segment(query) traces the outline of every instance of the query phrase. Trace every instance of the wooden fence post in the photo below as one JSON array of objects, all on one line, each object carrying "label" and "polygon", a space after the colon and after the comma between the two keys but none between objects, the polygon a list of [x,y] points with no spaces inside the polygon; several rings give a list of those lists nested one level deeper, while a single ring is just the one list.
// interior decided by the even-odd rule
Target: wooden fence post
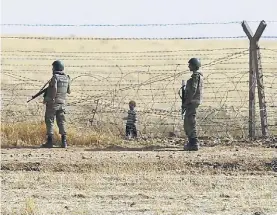
[{"label": "wooden fence post", "polygon": [[253,34],[249,26],[246,21],[243,21],[242,25],[243,29],[247,36],[250,42],[249,53],[249,135],[250,139],[256,138],[255,137],[255,96],[256,80],[255,73],[253,69],[253,50],[251,40],[253,38]]},{"label": "wooden fence post", "polygon": [[244,31],[248,37],[250,42],[249,59],[249,135],[250,139],[255,138],[255,91],[256,83],[258,86],[258,90],[259,104],[261,124],[262,134],[265,138],[268,134],[267,113],[266,108],[265,95],[263,81],[263,76],[261,64],[261,59],[259,47],[258,43],[261,36],[263,32],[266,27],[265,21],[261,21],[258,27],[254,36],[249,26],[246,21],[242,21],[242,26]]}]

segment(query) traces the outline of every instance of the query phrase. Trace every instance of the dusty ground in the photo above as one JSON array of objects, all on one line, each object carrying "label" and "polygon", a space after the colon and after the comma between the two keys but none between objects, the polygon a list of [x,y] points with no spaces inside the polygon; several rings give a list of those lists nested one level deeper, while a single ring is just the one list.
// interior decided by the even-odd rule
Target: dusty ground
[{"label": "dusty ground", "polygon": [[246,147],[242,148],[238,146],[220,147],[204,147],[198,152],[183,152],[179,146],[169,148],[143,149],[133,149],[128,151],[114,147],[103,151],[85,148],[53,149],[2,149],[1,178],[2,183],[1,196],[1,204],[2,214],[137,214],[237,214],[277,214],[277,198],[276,149],[261,147]]}]

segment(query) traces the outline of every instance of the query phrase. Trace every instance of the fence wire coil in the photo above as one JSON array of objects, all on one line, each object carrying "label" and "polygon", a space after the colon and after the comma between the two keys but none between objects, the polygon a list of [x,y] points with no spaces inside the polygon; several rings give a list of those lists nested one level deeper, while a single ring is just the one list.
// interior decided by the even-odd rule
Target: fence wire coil
[{"label": "fence wire coil", "polygon": [[[138,129],[142,135],[162,136],[172,132],[183,136],[183,123],[181,117],[181,101],[178,94],[183,79],[188,80],[191,74],[188,70],[187,62],[189,58],[195,56],[201,59],[204,78],[204,98],[197,117],[197,122],[200,136],[244,137],[248,135],[249,93],[249,42],[246,36],[220,37],[145,38],[48,37],[22,36],[1,36],[3,47],[1,51],[1,100],[2,104],[1,115],[1,121],[13,123],[29,121],[34,122],[43,121],[44,108],[40,97],[27,104],[26,102],[51,76],[51,62],[57,59],[64,60],[66,73],[70,75],[72,82],[72,94],[68,95],[67,115],[69,126],[84,127],[93,129],[108,128],[123,133],[125,122],[121,119],[127,114],[129,100],[135,100],[137,104],[138,122]],[[263,36],[261,40],[260,50],[268,118],[268,125],[271,133],[276,132],[277,117],[277,74],[277,46],[276,42],[263,43],[263,39],[275,39],[277,36]],[[202,25],[218,25],[241,24],[241,22],[201,23],[158,24],[95,25],[91,24],[82,25],[44,24],[0,24],[6,27],[18,26],[29,27],[144,27]],[[258,98],[255,102],[257,119],[256,128],[260,133]],[[208,39],[235,39],[223,43],[215,41],[209,45]],[[165,40],[176,40],[176,46]],[[147,49],[141,44],[147,41]],[[188,42],[192,43],[196,47],[189,46]],[[266,21],[273,24],[277,21]],[[127,46],[123,45],[129,40]]]}]

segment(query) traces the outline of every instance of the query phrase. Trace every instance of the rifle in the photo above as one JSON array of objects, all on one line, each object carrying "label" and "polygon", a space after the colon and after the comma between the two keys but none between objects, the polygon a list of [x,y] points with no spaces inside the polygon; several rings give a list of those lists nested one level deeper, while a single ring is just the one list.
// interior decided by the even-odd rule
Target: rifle
[{"label": "rifle", "polygon": [[[182,101],[181,109],[182,119],[184,119],[184,117],[186,110],[185,105],[184,107],[186,95],[185,94],[186,84],[185,80],[182,80],[182,86],[179,91],[179,95]],[[180,90],[182,90],[181,92],[181,96],[180,94]]]},{"label": "rifle", "polygon": [[27,101],[27,103],[39,96],[44,93],[44,98],[46,95],[48,87],[46,89],[45,86],[52,80],[50,79],[40,90],[40,91],[33,96],[32,97],[32,98]]}]

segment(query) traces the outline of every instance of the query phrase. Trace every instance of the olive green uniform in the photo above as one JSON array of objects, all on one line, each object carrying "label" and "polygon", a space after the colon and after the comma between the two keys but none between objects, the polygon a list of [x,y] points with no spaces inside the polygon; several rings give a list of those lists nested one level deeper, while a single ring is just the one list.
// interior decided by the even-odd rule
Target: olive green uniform
[{"label": "olive green uniform", "polygon": [[191,77],[187,82],[185,92],[185,102],[183,105],[186,109],[184,121],[184,128],[185,132],[189,139],[196,138],[197,138],[196,123],[196,118],[197,110],[198,106],[202,103],[203,85],[203,74],[199,71],[194,71]]},{"label": "olive green uniform", "polygon": [[46,101],[45,122],[48,136],[52,136],[54,132],[53,133],[54,120],[56,116],[56,119],[59,130],[59,134],[64,135],[66,135],[66,131],[65,124],[66,120],[65,117],[65,113],[66,97],[67,93],[70,93],[70,78],[62,71],[54,71],[48,87],[46,96],[44,98],[45,103]]}]

